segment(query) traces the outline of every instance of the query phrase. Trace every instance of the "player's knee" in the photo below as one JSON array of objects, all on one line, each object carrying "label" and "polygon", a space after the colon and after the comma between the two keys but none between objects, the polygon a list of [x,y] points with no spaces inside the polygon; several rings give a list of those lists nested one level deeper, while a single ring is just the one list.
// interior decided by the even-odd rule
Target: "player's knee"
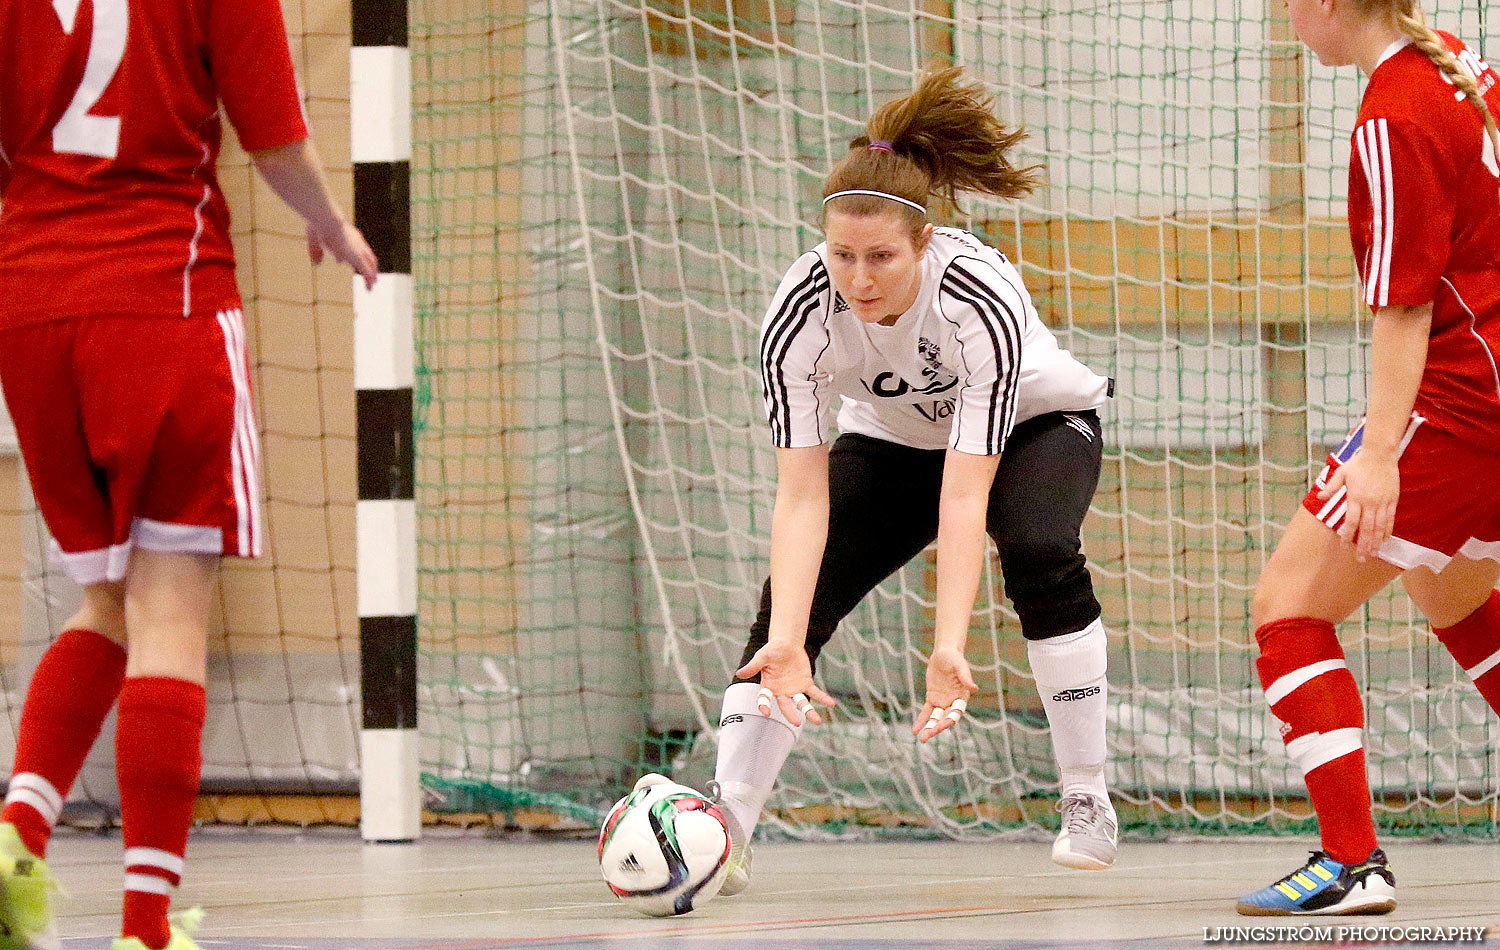
[{"label": "player's knee", "polygon": [[1043,640],[1080,630],[1099,617],[1101,612],[1083,554],[1072,546],[1037,544],[1011,547],[1003,552],[1002,565],[1007,593],[1020,619],[1023,635],[1027,640]]},{"label": "player's knee", "polygon": [[105,582],[84,586],[82,599],[78,610],[65,624],[65,629],[87,629],[124,647],[126,641],[125,588],[123,582]]},{"label": "player's knee", "polygon": [[1262,577],[1253,591],[1250,604],[1250,621],[1252,629],[1258,629],[1274,619],[1275,601],[1274,595]]},{"label": "player's knee", "polygon": [[1274,571],[1268,569],[1261,574],[1251,598],[1250,615],[1252,629],[1259,629],[1269,623],[1299,615],[1291,599],[1287,594],[1292,579],[1278,577]]}]

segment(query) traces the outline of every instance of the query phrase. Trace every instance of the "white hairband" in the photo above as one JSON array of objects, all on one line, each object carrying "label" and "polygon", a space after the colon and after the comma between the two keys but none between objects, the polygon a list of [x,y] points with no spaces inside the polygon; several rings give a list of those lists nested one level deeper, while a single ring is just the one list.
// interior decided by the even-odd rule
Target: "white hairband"
[{"label": "white hairband", "polygon": [[924,214],[928,211],[923,205],[899,196],[880,191],[860,189],[851,189],[830,194],[823,199],[823,205],[835,198],[859,195],[881,197],[903,204]]}]

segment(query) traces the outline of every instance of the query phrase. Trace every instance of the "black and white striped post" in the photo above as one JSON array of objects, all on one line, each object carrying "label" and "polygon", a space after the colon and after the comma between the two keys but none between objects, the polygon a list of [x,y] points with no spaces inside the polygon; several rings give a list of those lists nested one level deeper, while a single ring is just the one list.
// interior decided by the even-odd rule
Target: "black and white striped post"
[{"label": "black and white striped post", "polygon": [[361,834],[366,841],[411,841],[420,836],[421,822],[416,690],[416,558],[413,433],[413,292],[410,245],[411,65],[408,43],[407,0],[352,0],[350,106],[355,222],[379,257],[380,277],[370,292],[356,276],[354,286],[358,477],[357,534],[357,595],[360,630],[362,701],[361,766]]}]

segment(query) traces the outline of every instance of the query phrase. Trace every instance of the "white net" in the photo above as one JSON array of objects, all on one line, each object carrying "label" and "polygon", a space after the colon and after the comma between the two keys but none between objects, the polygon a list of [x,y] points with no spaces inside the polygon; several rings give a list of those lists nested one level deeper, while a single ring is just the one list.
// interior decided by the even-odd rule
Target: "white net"
[{"label": "white net", "polygon": [[[413,6],[418,148],[413,177],[424,396],[419,468],[423,577],[423,703],[426,781],[448,808],[598,807],[646,768],[668,767],[690,782],[708,778],[718,700],[740,655],[765,572],[775,465],[763,423],[756,359],[760,317],[785,266],[816,242],[820,182],[876,105],[905,91],[928,60],[961,60],[994,91],[997,111],[1031,132],[1018,159],[1047,166],[1050,185],[1021,203],[968,199],[961,221],[1016,260],[1041,313],[1066,347],[1119,384],[1106,416],[1106,467],[1085,538],[1111,638],[1111,777],[1129,823],[1206,831],[1303,827],[1308,812],[1254,676],[1247,601],[1259,570],[1306,485],[1310,467],[1357,417],[1364,396],[1367,314],[1357,305],[1341,204],[1358,77],[1317,67],[1291,35],[1278,3],[1055,4],[1033,0],[966,2],[583,2],[485,4],[474,0],[421,0]],[[842,703],[832,725],[805,731],[770,805],[794,834],[842,833],[863,824],[966,837],[1044,826],[1050,819],[1056,771],[1017,624],[991,559],[973,621],[968,655],[981,687],[963,729],[924,748],[910,739],[932,621],[932,559],[925,554],[880,587],[848,618],[820,663],[820,680]],[[1368,698],[1370,760],[1380,819],[1390,827],[1495,831],[1500,725],[1402,597],[1391,593],[1342,628],[1352,667]],[[1500,27],[1475,0],[1429,4],[1433,21],[1483,47]]]}]

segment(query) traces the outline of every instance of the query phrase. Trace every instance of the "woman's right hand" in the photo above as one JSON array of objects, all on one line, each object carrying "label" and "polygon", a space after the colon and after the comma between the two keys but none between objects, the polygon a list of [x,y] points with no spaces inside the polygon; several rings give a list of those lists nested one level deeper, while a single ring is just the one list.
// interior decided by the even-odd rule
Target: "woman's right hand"
[{"label": "woman's right hand", "polygon": [[[785,642],[771,641],[759,649],[745,665],[735,672],[736,677],[744,681],[759,674],[761,687],[771,693],[786,719],[795,726],[802,725],[801,714],[805,713],[808,720],[819,725],[824,721],[810,700],[831,708],[837,705],[836,700],[813,683],[810,661],[804,647]],[[795,698],[799,695],[806,697],[805,704],[799,709]],[[760,709],[764,715],[770,716],[770,709],[763,704]]]},{"label": "woman's right hand", "polygon": [[314,265],[321,263],[327,253],[337,261],[350,266],[365,282],[367,290],[372,290],[378,275],[378,262],[375,254],[360,231],[352,224],[344,220],[338,220],[322,226],[307,225],[306,232],[309,257]]},{"label": "woman's right hand", "polygon": [[1355,546],[1356,559],[1361,562],[1377,557],[1382,544],[1391,536],[1400,490],[1399,464],[1395,455],[1361,449],[1334,471],[1318,494],[1320,500],[1328,502],[1341,487],[1346,493],[1346,512],[1338,530],[1339,538]]}]

